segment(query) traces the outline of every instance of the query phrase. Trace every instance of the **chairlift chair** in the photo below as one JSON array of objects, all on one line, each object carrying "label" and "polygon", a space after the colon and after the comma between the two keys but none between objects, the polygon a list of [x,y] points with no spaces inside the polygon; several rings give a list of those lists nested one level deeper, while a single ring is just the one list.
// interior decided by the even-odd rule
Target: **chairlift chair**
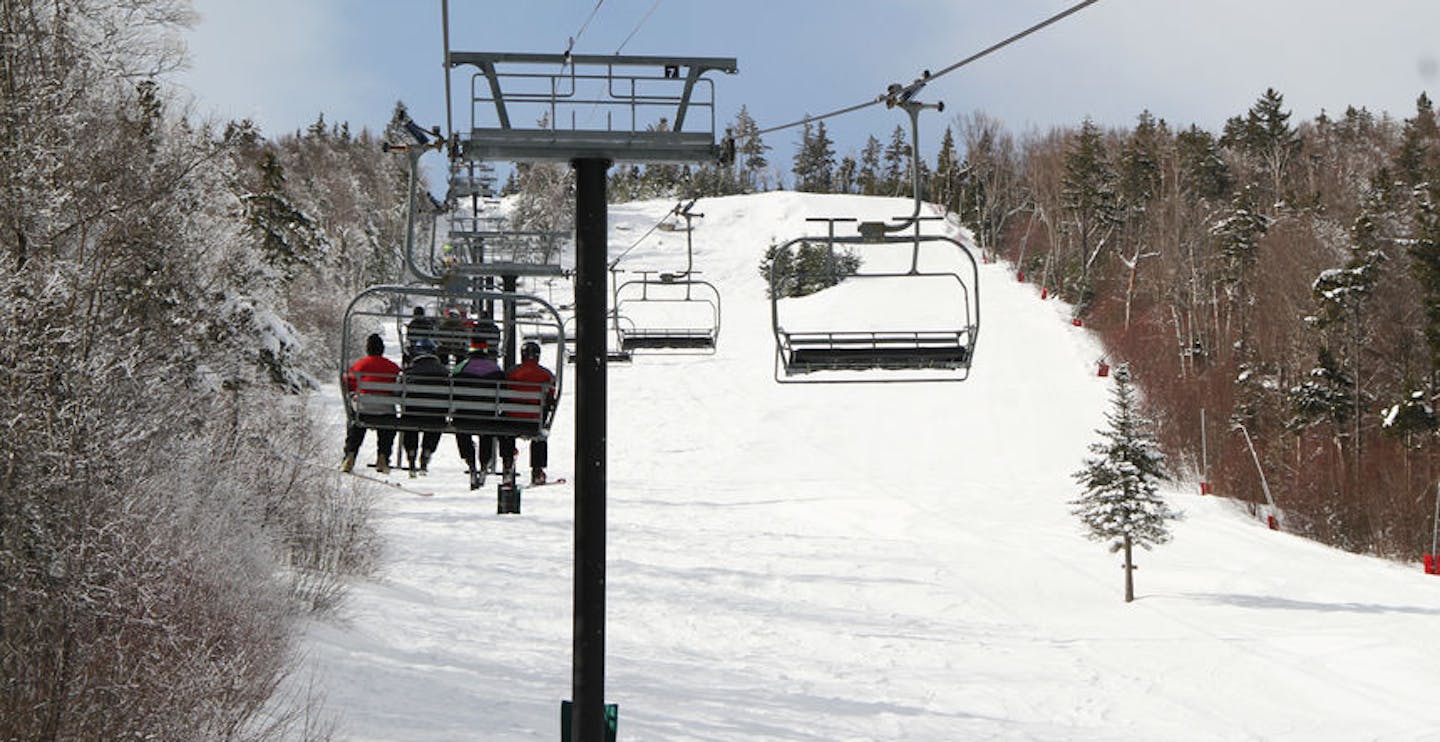
[{"label": "chairlift chair", "polygon": [[672,214],[685,219],[687,262],[683,272],[637,271],[638,278],[620,281],[617,274],[624,272],[611,265],[613,292],[612,306],[617,318],[615,328],[620,348],[627,351],[665,350],[683,352],[714,353],[719,336],[721,316],[720,293],[714,285],[695,277],[700,273],[694,269],[693,244],[694,220],[705,215],[692,211],[697,199],[691,199],[688,204],[677,204]]},{"label": "chairlift chair", "polygon": [[[633,331],[633,322],[616,314],[612,308],[606,317],[608,326],[606,359],[610,362],[630,363],[633,359],[633,355],[631,351],[620,346],[619,339],[622,326],[627,329]],[[578,335],[575,331],[575,316],[566,317],[564,324],[564,340],[572,345],[577,341]],[[566,360],[573,363],[576,359],[576,351],[572,346],[566,349]]]},{"label": "chairlift chair", "polygon": [[484,301],[523,307],[540,313],[559,338],[550,368],[554,376],[554,384],[450,377],[407,377],[403,372],[395,379],[359,379],[354,394],[344,395],[347,419],[352,423],[379,429],[485,435],[497,435],[541,439],[548,436],[555,409],[550,400],[558,397],[563,384],[564,327],[558,312],[545,300],[524,294],[476,291],[458,293],[431,287],[384,285],[363,290],[347,307],[342,326],[340,366],[344,385],[346,371],[362,355],[366,337],[372,333],[388,334],[387,328],[392,322],[397,329],[391,340],[403,342],[409,307],[431,304],[438,306],[480,306]]},{"label": "chairlift chair", "polygon": [[663,349],[714,353],[720,328],[720,294],[714,284],[694,278],[697,272],[674,273],[650,271],[640,271],[637,278],[619,282],[614,289],[613,309],[623,320],[616,323],[616,331],[621,349],[629,351]]},{"label": "chairlift chair", "polygon": [[[917,234],[911,236],[838,237],[833,234],[823,237],[801,237],[781,245],[782,252],[802,243],[823,243],[832,254],[836,245],[888,245],[912,247],[908,270],[863,270],[841,278],[837,284],[812,296],[858,288],[859,284],[889,282],[881,298],[901,295],[912,298],[915,291],[928,287],[946,302],[938,320],[927,318],[924,324],[901,322],[890,316],[845,317],[845,312],[831,304],[811,318],[797,322],[787,318],[795,305],[806,300],[786,297],[772,263],[770,274],[772,322],[776,343],[775,379],[780,383],[815,382],[843,383],[884,382],[961,381],[968,377],[979,327],[978,266],[968,247],[948,236]],[[920,270],[921,247],[952,248],[961,258],[958,270]],[[801,275],[799,280],[810,281],[817,277]],[[903,284],[906,288],[903,294],[894,287]]]}]

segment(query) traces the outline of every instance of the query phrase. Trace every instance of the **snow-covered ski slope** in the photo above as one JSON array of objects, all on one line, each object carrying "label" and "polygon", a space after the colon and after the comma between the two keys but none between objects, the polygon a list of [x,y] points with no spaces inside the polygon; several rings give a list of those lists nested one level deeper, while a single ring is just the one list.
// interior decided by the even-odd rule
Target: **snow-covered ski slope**
[{"label": "snow-covered ski slope", "polygon": [[[1078,494],[1073,479],[1108,405],[1107,380],[1095,376],[1096,342],[1069,322],[1069,311],[1000,265],[981,265],[983,320],[972,376],[960,384],[794,386],[773,382],[769,305],[757,267],[767,244],[820,230],[806,216],[892,217],[910,213],[906,200],[777,193],[700,201],[695,267],[723,293],[723,327],[716,355],[644,357],[609,370],[607,702],[619,704],[623,740],[1440,740],[1440,580],[1412,566],[1347,554],[1265,528],[1223,500],[1199,497],[1193,484],[1175,485],[1171,501],[1187,514],[1172,543],[1138,555],[1137,602],[1126,605],[1118,557],[1085,538],[1067,503]],[[526,490],[522,516],[496,516],[493,477],[479,493],[468,490],[452,441],[446,439],[419,498],[385,488],[380,514],[388,552],[379,578],[356,585],[341,621],[315,625],[305,647],[329,708],[342,716],[342,736],[361,740],[559,740],[559,702],[571,694],[572,484]],[[626,248],[674,203],[659,201],[610,207],[612,254]],[[657,232],[621,263],[629,270],[684,268],[684,233]],[[553,431],[551,476],[572,476],[573,407],[565,407]],[[898,290],[862,310],[876,314],[911,309],[916,296]],[[338,443],[340,438],[338,398],[328,397]]]}]

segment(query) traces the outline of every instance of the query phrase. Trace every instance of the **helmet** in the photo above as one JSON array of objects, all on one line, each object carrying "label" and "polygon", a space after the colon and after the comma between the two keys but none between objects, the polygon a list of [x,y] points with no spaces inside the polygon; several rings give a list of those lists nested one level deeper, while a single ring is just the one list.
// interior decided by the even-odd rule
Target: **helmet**
[{"label": "helmet", "polygon": [[366,352],[370,355],[379,355],[384,353],[384,343],[382,337],[378,334],[372,334],[367,337],[366,344]]},{"label": "helmet", "polygon": [[437,350],[437,344],[432,338],[419,338],[412,345],[413,354],[417,356],[435,354]]},{"label": "helmet", "polygon": [[541,353],[541,348],[539,344],[532,341],[528,341],[523,344],[521,350],[521,358],[524,360],[539,360]]},{"label": "helmet", "polygon": [[489,357],[493,357],[494,354],[488,343],[484,339],[476,338],[472,338],[468,347],[468,352],[470,356]]}]

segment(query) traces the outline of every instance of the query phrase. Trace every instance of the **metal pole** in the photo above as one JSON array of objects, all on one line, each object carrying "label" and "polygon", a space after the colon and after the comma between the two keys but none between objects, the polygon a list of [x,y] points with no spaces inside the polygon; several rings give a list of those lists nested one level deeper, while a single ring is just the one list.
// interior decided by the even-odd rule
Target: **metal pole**
[{"label": "metal pole", "polygon": [[1265,496],[1272,515],[1277,510],[1261,465],[1259,458],[1248,431],[1243,424],[1236,423],[1235,427],[1241,431],[1246,441],[1257,469]]},{"label": "metal pole", "polygon": [[1431,554],[1435,554],[1440,553],[1437,549],[1437,542],[1440,542],[1440,483],[1437,483],[1436,498],[1436,506],[1432,529],[1432,545]]},{"label": "metal pole", "polygon": [[1206,412],[1203,406],[1200,410],[1200,420],[1202,440],[1202,481],[1208,481],[1208,446],[1206,426]]},{"label": "metal pole", "polygon": [[[516,301],[507,299],[503,304],[504,315],[503,336],[502,344],[504,349],[503,360],[504,368],[508,369],[514,367],[516,363]],[[504,275],[502,279],[503,292],[507,294],[514,294],[517,290],[517,277],[513,275]]]},{"label": "metal pole", "polygon": [[606,528],[607,332],[607,232],[606,173],[611,163],[605,159],[581,158],[572,161],[576,177],[576,274],[575,307],[576,327],[575,521],[574,610],[572,677],[574,703],[572,721],[575,742],[605,742],[604,700]]}]

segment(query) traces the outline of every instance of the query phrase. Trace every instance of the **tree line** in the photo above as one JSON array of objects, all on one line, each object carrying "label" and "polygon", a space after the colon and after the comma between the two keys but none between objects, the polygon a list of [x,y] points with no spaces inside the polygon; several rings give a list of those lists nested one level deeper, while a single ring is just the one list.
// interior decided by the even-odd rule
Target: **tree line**
[{"label": "tree line", "polygon": [[[1432,101],[1422,92],[1411,115],[1399,120],[1352,106],[1335,118],[1323,112],[1310,121],[1293,122],[1280,92],[1270,89],[1216,134],[1191,126],[1179,130],[1143,111],[1132,128],[1106,131],[1091,122],[1016,139],[981,115],[968,118],[963,129],[970,148],[958,195],[944,205],[960,212],[987,248],[1000,253],[1070,302],[1104,340],[1112,360],[1130,363],[1157,418],[1159,436],[1170,454],[1219,493],[1259,504],[1263,472],[1286,528],[1350,550],[1410,558],[1428,548],[1436,484],[1434,403],[1440,362],[1440,234],[1435,205],[1440,187],[1440,134]],[[1245,446],[1247,434],[1257,447],[1259,469]]]},{"label": "tree line", "polygon": [[326,457],[335,449],[309,415],[304,393],[337,372],[335,344],[344,303],[360,286],[398,275],[405,175],[370,133],[324,123],[271,140],[249,122],[209,123],[185,112],[164,80],[183,59],[182,31],[194,18],[182,0],[8,0],[0,5],[0,336],[0,417],[9,429],[0,464],[0,739],[249,739],[319,735],[312,700],[285,681],[299,669],[294,646],[303,617],[332,608],[343,596],[344,578],[372,570],[377,551],[367,492],[337,478]]}]

